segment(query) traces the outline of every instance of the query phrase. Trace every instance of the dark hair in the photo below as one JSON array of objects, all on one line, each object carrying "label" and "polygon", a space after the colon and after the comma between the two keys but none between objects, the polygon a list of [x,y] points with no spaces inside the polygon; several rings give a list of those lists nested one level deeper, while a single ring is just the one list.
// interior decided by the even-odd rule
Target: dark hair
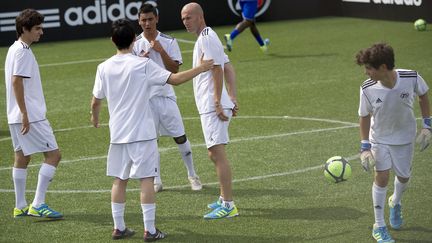
[{"label": "dark hair", "polygon": [[128,49],[134,40],[135,36],[135,33],[134,28],[132,24],[129,20],[125,19],[121,19],[114,21],[112,24],[111,32],[112,40],[115,44],[119,50],[126,49]]},{"label": "dark hair", "polygon": [[151,4],[146,3],[142,4],[138,13],[138,19],[140,14],[148,13],[152,13],[156,16],[158,16],[158,9],[154,6]]},{"label": "dark hair", "polygon": [[23,33],[23,28],[24,28],[29,31],[31,30],[33,26],[39,25],[43,23],[44,19],[44,16],[35,10],[33,9],[25,9],[17,16],[15,21],[16,25],[16,30],[17,38],[19,38]]},{"label": "dark hair", "polygon": [[356,56],[356,63],[359,65],[369,65],[376,69],[378,69],[381,64],[386,64],[388,70],[392,70],[395,66],[394,53],[393,48],[389,45],[385,43],[377,43],[368,48],[359,51]]}]

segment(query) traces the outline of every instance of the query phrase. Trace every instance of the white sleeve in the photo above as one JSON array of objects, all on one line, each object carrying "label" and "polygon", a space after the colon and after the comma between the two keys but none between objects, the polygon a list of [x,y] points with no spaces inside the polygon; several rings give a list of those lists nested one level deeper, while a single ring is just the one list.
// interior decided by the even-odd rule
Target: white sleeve
[{"label": "white sleeve", "polygon": [[417,80],[415,88],[415,92],[420,96],[424,95],[429,89],[429,88],[424,79],[418,74],[417,76]]},{"label": "white sleeve", "polygon": [[372,113],[372,108],[370,103],[367,97],[362,88],[361,86],[360,89],[360,99],[358,113],[360,117],[364,117]]},{"label": "white sleeve", "polygon": [[173,40],[170,45],[169,50],[167,50],[168,54],[172,60],[176,61],[180,64],[182,64],[182,58],[180,50],[178,43],[176,39],[173,39]]},{"label": "white sleeve", "polygon": [[151,86],[158,85],[162,86],[166,84],[171,74],[172,73],[168,71],[161,67],[151,59],[148,59],[148,61],[146,64],[146,74],[148,78],[149,83]]},{"label": "white sleeve", "polygon": [[32,70],[32,58],[33,58],[30,51],[26,49],[18,49],[15,54],[13,69],[13,73],[11,73],[15,76],[19,76],[27,78],[31,78]]},{"label": "white sleeve", "polygon": [[98,99],[103,99],[105,98],[105,94],[103,89],[103,85],[102,76],[101,66],[99,65],[97,69],[94,86],[93,89],[93,96]]},{"label": "white sleeve", "polygon": [[223,65],[224,63],[224,53],[222,45],[220,43],[219,39],[215,39],[218,37],[216,35],[216,37],[209,35],[207,35],[202,37],[202,46],[205,60],[213,59],[214,63],[214,65]]},{"label": "white sleeve", "polygon": [[224,54],[224,64],[231,62],[230,61],[228,56],[225,52]]}]

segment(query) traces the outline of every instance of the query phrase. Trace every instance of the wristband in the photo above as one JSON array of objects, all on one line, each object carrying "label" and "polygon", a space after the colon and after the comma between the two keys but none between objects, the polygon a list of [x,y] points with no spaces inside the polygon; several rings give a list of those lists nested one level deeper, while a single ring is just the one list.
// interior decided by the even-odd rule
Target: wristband
[{"label": "wristband", "polygon": [[423,128],[431,129],[432,128],[431,123],[431,118],[423,118]]},{"label": "wristband", "polygon": [[372,149],[371,148],[371,145],[369,141],[370,140],[361,140],[361,152],[368,150]]}]

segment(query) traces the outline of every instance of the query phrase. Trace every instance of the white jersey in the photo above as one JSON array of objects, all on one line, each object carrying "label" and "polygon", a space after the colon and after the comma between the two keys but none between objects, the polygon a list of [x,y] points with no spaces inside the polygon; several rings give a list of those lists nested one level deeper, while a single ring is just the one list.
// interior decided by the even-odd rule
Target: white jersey
[{"label": "white jersey", "polygon": [[[179,46],[176,39],[170,36],[164,34],[158,31],[157,37],[155,38],[161,45],[170,58],[182,65],[182,58]],[[133,49],[133,54],[138,56],[146,52],[149,52],[149,58],[158,64],[162,68],[166,69],[161,56],[158,52],[150,48],[150,42],[144,37],[144,33],[141,33],[136,39]],[[155,87],[154,90],[156,96],[171,97],[175,99],[175,93],[172,85],[168,84],[160,87]]]},{"label": "white jersey", "polygon": [[[198,66],[203,52],[205,60],[212,59],[214,60],[214,65],[220,65],[223,69],[227,59],[222,45],[217,35],[210,27],[206,27],[200,33],[194,47],[193,56],[193,67]],[[193,85],[196,103],[199,114],[203,114],[215,111],[214,88],[214,82],[211,70],[200,74],[193,79]],[[231,109],[235,106],[229,97],[225,87],[225,81],[223,83],[221,99],[220,103],[224,109]]]},{"label": "white jersey", "polygon": [[7,102],[7,118],[9,124],[22,123],[21,112],[18,106],[12,84],[13,76],[19,76],[23,77],[24,94],[24,98],[28,114],[29,122],[34,122],[44,120],[46,119],[46,106],[41,81],[38,64],[35,57],[30,48],[27,44],[19,40],[18,39],[9,49],[6,57],[5,66],[6,100]]},{"label": "white jersey", "polygon": [[151,90],[152,86],[160,85],[161,86],[166,83],[171,73],[160,67],[150,59],[142,57],[135,56],[129,53],[113,56],[98,66],[93,91],[93,96],[99,99],[107,98],[108,108],[110,117],[109,124],[111,140],[111,144],[133,143],[131,142],[151,140],[157,138],[156,133],[151,110],[150,111],[149,101],[151,97]]},{"label": "white jersey", "polygon": [[369,134],[369,139],[374,143],[393,145],[400,145],[412,143],[414,140],[416,132],[416,122],[414,114],[414,104],[416,100],[416,96],[424,95],[429,89],[427,85],[423,79],[416,71],[400,69],[396,69],[397,75],[397,79],[395,85],[392,89],[383,86],[380,81],[376,81],[369,79],[364,82],[360,89],[360,95],[359,116],[364,117],[371,114],[371,126]]}]

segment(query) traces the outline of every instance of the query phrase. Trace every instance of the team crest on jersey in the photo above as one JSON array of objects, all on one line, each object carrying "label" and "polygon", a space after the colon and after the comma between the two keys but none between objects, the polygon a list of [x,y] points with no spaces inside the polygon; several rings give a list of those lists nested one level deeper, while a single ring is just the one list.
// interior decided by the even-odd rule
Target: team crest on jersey
[{"label": "team crest on jersey", "polygon": [[[271,0],[258,0],[258,9],[256,14],[255,17],[257,17],[261,15],[265,12],[266,12],[269,7]],[[233,13],[237,15],[237,16],[241,16],[241,10],[239,0],[227,0],[229,7]]]},{"label": "team crest on jersey", "polygon": [[403,92],[402,94],[401,92],[400,98],[405,99],[407,99],[409,97],[409,93],[407,92]]}]

